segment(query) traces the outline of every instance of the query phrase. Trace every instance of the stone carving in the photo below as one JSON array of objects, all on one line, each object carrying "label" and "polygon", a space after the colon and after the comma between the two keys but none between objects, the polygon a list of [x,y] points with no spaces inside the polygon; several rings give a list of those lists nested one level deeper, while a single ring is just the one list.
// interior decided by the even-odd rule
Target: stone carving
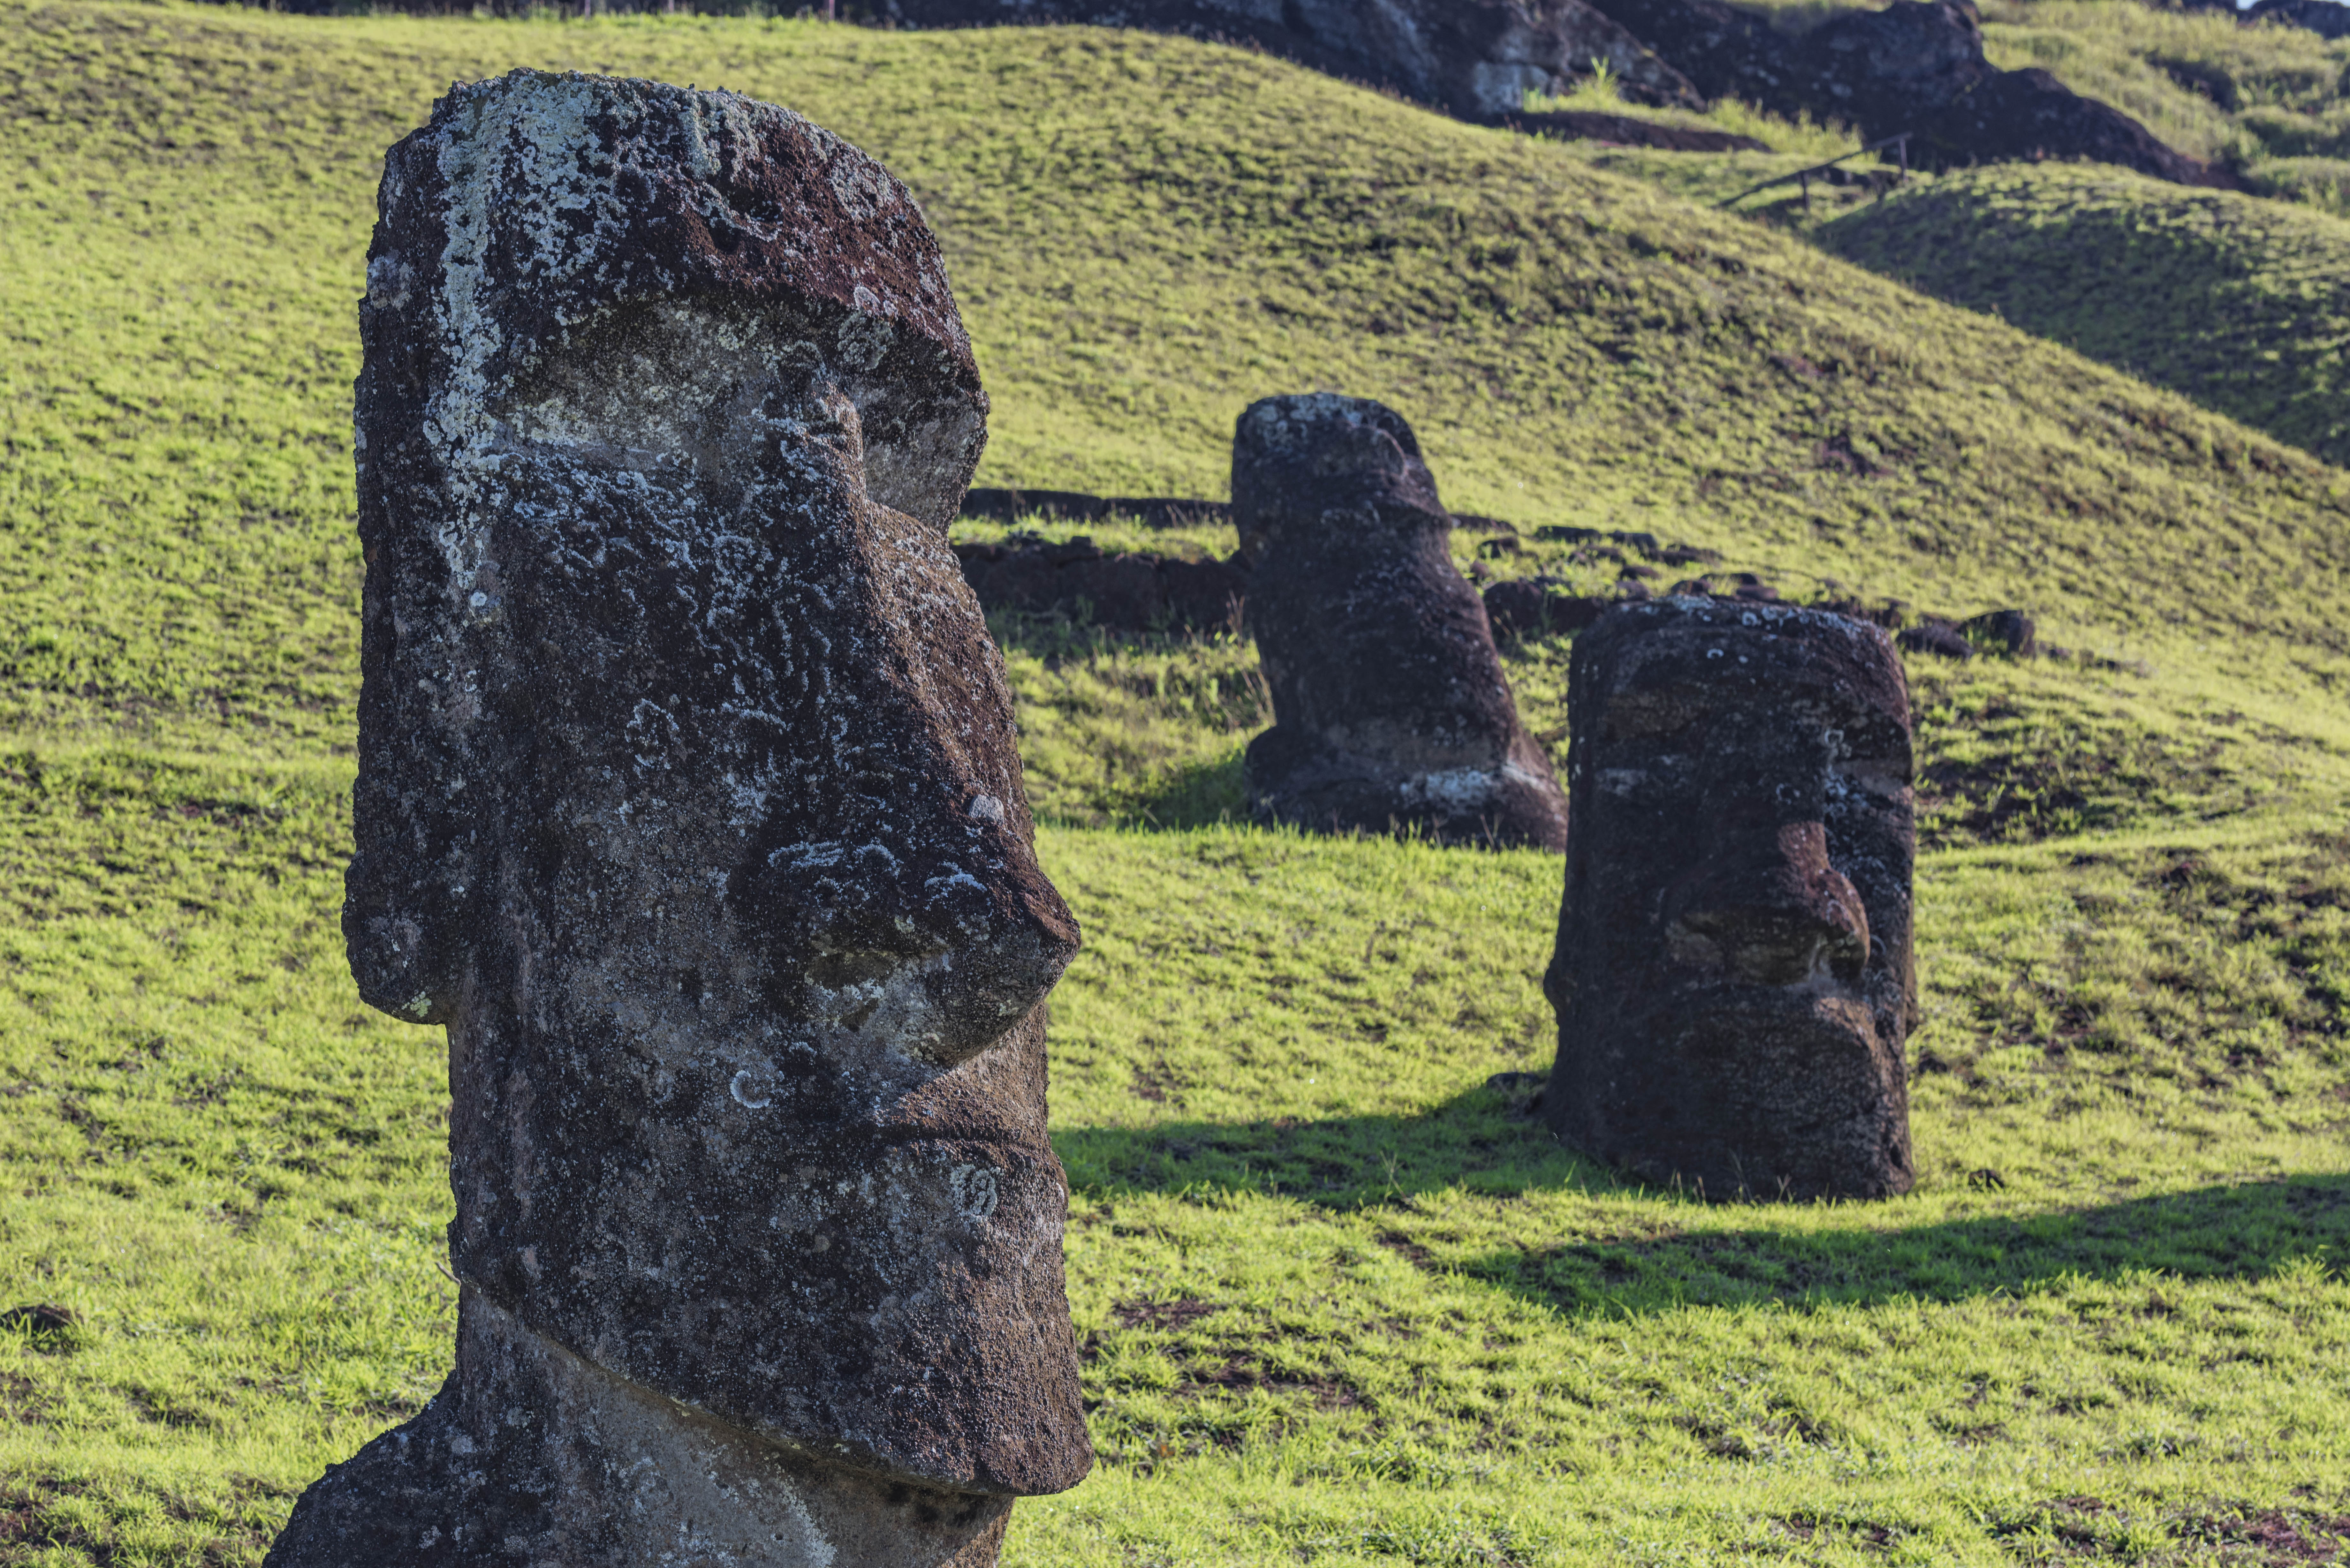
[{"label": "stone carving", "polygon": [[1559,1052],[1543,1112],[1561,1138],[1656,1182],[1680,1181],[1718,1198],[1876,1197],[1906,1191],[1913,1182],[1903,1050],[1916,1011],[1911,919],[1913,843],[1911,722],[1902,669],[1880,628],[1832,613],[1688,595],[1613,609],[1576,640],[1570,669],[1569,841],[1560,931],[1544,985],[1559,1017]]},{"label": "stone carving", "polygon": [[1566,806],[1545,753],[1520,725],[1482,601],[1452,564],[1446,542],[1451,524],[1406,421],[1378,402],[1321,393],[1263,399],[1242,414],[1234,441],[1232,498],[1241,549],[1253,564],[1243,623],[1257,643],[1276,723],[1251,742],[1244,759],[1249,799],[1258,815],[1322,831],[1387,832],[1413,826],[1441,842],[1563,848]]},{"label": "stone carving", "polygon": [[359,773],[345,924],[353,971],[369,1002],[451,1037],[452,1269],[463,1283],[455,1372],[427,1410],[311,1487],[268,1560],[271,1565],[993,1564],[1013,1496],[1066,1489],[1090,1466],[1061,1268],[1066,1180],[1045,1138],[1044,998],[1078,943],[1075,921],[1035,861],[1002,666],[945,537],[984,441],[985,400],[932,234],[903,186],[856,150],[784,109],[645,82],[523,72],[453,91],[388,158],[369,276],[357,420],[365,582]]}]

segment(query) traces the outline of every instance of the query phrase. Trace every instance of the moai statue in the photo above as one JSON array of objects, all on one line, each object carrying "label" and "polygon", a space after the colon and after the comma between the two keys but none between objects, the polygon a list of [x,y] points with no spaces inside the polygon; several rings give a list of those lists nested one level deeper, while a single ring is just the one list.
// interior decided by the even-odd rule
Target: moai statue
[{"label": "moai statue", "polygon": [[274,1567],[993,1564],[1013,1497],[1069,1488],[1090,1466],[1062,1272],[1066,1180],[1045,1137],[1045,997],[1078,945],[1073,917],[1035,862],[1003,668],[946,538],[983,443],[986,402],[933,237],[906,188],[862,153],[784,109],[646,82],[524,72],[453,91],[388,159],[369,272],[357,421],[365,560],[359,766],[345,929],[361,995],[400,1019],[448,1027],[452,1085],[452,1270],[462,1283],[455,1371],[428,1408],[310,1488],[267,1561]]},{"label": "moai statue", "polygon": [[1559,1057],[1543,1099],[1545,1116],[1561,1138],[1647,1179],[1722,1198],[1869,1198],[1904,1192],[1913,1184],[1904,1046],[1916,1012],[1911,909],[1914,844],[1911,724],[1903,671],[1884,633],[1867,623],[1821,611],[1678,596],[1612,610],[1576,640],[1570,667],[1569,837],[1563,911],[1544,987],[1559,1016]]},{"label": "moai statue", "polygon": [[1438,842],[1562,849],[1567,805],[1543,748],[1521,728],[1482,601],[1453,565],[1446,543],[1452,524],[1406,421],[1378,402],[1327,393],[1263,399],[1242,414],[1235,434],[1232,492],[1242,551],[1253,566],[1243,618],[1258,648],[1276,723],[1250,742],[1244,761],[1248,799],[1257,815],[1319,831],[1386,833],[1415,827]]}]

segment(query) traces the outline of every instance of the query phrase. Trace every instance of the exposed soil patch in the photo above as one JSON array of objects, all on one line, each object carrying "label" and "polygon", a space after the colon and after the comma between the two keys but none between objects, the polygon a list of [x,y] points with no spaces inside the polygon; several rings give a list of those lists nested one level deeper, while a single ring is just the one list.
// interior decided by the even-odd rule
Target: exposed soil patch
[{"label": "exposed soil patch", "polygon": [[1179,1330],[1222,1309],[1218,1303],[1191,1298],[1165,1302],[1130,1301],[1114,1305],[1112,1315],[1121,1327]]}]

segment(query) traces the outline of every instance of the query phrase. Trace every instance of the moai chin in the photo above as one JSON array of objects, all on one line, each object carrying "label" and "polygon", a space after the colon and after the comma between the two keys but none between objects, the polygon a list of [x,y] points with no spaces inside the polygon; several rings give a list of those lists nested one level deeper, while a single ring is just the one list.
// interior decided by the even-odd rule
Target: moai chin
[{"label": "moai chin", "polygon": [[1612,610],[1576,640],[1570,669],[1569,836],[1563,913],[1544,986],[1559,1018],[1559,1057],[1543,1099],[1546,1118],[1563,1139],[1648,1179],[1721,1198],[1862,1198],[1900,1194],[1914,1183],[1903,1050],[1916,1011],[1911,910],[1914,852],[1911,725],[1904,673],[1887,639],[1875,626],[1825,612],[1679,596]]},{"label": "moai chin", "polygon": [[1419,830],[1437,842],[1562,848],[1567,808],[1546,755],[1521,726],[1481,597],[1453,566],[1446,542],[1452,524],[1407,422],[1380,403],[1330,393],[1265,398],[1241,415],[1234,440],[1232,495],[1242,549],[1253,565],[1243,618],[1258,648],[1276,722],[1249,743],[1244,763],[1249,802],[1258,815],[1322,832]]},{"label": "moai chin", "polygon": [[369,268],[357,420],[365,559],[359,770],[345,926],[353,971],[371,1004],[450,1033],[453,1270],[462,1282],[455,1372],[428,1408],[312,1487],[268,1559],[273,1567],[993,1564],[1013,1497],[1068,1488],[1090,1465],[1061,1268],[1066,1180],[1045,1138],[1045,996],[1078,945],[1074,919],[1036,863],[1002,666],[946,538],[983,442],[986,402],[932,234],[903,185],[856,150],[784,109],[646,82],[524,72],[453,91],[388,159]]}]

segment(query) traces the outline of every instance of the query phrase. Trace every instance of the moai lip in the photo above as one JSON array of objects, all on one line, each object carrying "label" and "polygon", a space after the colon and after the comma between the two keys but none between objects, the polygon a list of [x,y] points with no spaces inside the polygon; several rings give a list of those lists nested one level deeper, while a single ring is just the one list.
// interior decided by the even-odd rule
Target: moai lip
[{"label": "moai lip", "polygon": [[1482,601],[1453,565],[1445,541],[1452,525],[1407,421],[1379,403],[1329,393],[1268,398],[1251,406],[1237,422],[1232,496],[1242,548],[1253,566],[1243,618],[1257,645],[1276,721],[1248,745],[1244,766],[1251,807],[1263,817],[1327,832],[1420,832],[1439,843],[1563,848],[1567,808],[1546,755],[1520,724]]},{"label": "moai lip", "polygon": [[1904,675],[1887,637],[1871,624],[1824,612],[1681,595],[1612,610],[1576,640],[1570,670],[1569,836],[1563,912],[1544,987],[1559,1016],[1559,1055],[1543,1103],[1560,1137],[1646,1179],[1721,1198],[1880,1197],[1907,1191],[1915,1180],[1907,1111],[1905,1044],[1917,1012],[1911,911],[1914,857],[1911,722]]},{"label": "moai lip", "polygon": [[452,91],[388,158],[369,274],[357,414],[364,592],[359,784],[344,929],[361,994],[396,1017],[448,1026],[452,1088],[451,1265],[463,1285],[456,1370],[433,1405],[306,1493],[271,1564],[993,1563],[1012,1496],[1065,1490],[1090,1467],[1061,1269],[1066,1182],[1045,1138],[1045,997],[1078,946],[1076,921],[1036,863],[1002,664],[946,537],[985,440],[986,401],[934,238],[905,188],[864,154],[782,108],[647,82],[520,72]]}]

